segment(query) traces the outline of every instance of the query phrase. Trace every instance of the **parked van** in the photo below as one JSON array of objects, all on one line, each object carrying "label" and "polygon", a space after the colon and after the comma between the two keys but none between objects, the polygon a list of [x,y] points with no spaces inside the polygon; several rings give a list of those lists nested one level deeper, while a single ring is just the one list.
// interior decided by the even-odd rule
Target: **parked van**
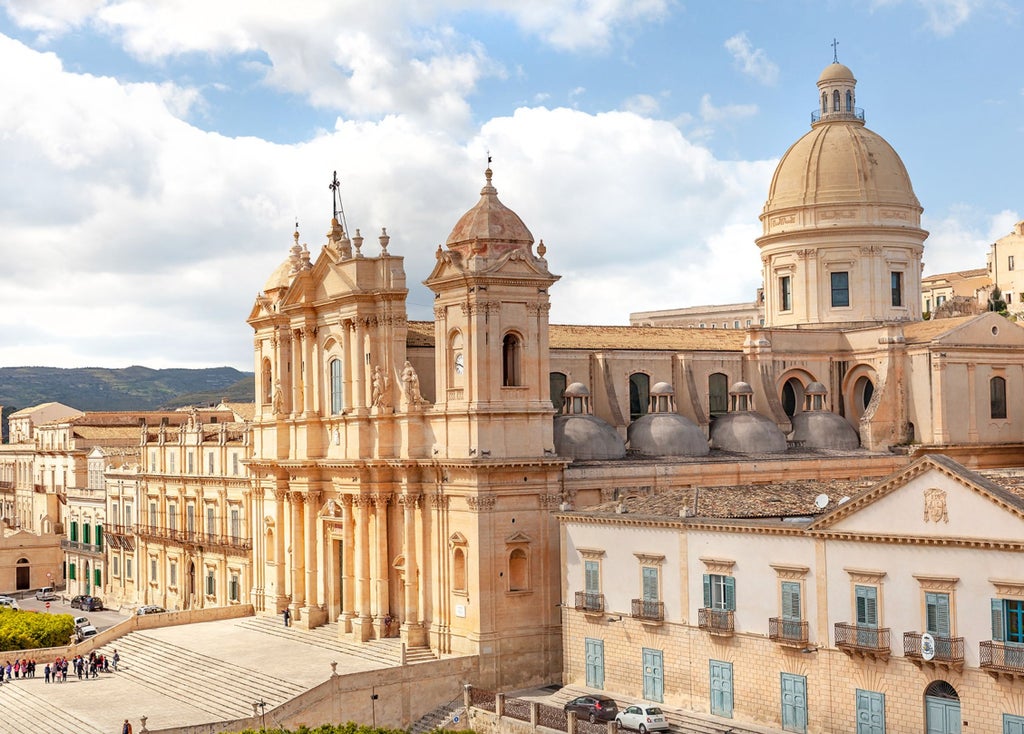
[{"label": "parked van", "polygon": [[7,596],[0,596],[0,607],[9,608],[15,610],[21,609],[20,608],[17,602],[14,598]]},{"label": "parked van", "polygon": [[44,587],[36,591],[35,598],[40,601],[52,601],[58,599],[54,591],[53,587]]}]

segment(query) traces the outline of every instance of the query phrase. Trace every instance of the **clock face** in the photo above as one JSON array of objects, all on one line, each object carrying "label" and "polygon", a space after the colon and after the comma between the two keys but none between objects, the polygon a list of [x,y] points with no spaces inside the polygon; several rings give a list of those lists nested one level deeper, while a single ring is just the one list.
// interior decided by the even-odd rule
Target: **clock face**
[{"label": "clock face", "polygon": [[461,353],[456,354],[454,364],[455,373],[458,375],[463,375],[465,368],[465,363],[464,354],[460,352]]}]

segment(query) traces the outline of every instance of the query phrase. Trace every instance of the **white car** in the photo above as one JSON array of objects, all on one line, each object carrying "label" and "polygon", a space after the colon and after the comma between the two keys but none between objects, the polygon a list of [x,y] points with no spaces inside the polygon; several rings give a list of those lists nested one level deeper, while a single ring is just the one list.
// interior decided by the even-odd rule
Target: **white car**
[{"label": "white car", "polygon": [[7,596],[0,596],[0,607],[4,607],[9,608],[13,610],[19,610],[20,607],[15,599],[11,597]]},{"label": "white car", "polygon": [[91,624],[88,618],[83,616],[79,616],[74,618],[74,623],[76,630],[82,628]]},{"label": "white car", "polygon": [[658,706],[640,705],[631,705],[620,711],[616,716],[616,720],[620,727],[636,730],[641,734],[645,734],[649,731],[656,731],[669,730],[670,726],[662,710]]},{"label": "white car", "polygon": [[44,587],[35,592],[35,598],[40,601],[53,601],[57,599],[57,596],[52,587]]},{"label": "white car", "polygon": [[86,625],[77,629],[77,633],[78,641],[81,642],[97,635],[98,631],[93,625]]}]

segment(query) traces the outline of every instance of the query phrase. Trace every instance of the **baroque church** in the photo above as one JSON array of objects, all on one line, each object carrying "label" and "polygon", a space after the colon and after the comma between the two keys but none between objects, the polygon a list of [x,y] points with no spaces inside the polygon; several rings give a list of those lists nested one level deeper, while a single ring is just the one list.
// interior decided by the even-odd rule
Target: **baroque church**
[{"label": "baroque church", "polygon": [[251,310],[257,386],[250,461],[252,565],[242,583],[258,613],[276,614],[288,608],[299,626],[337,625],[339,634],[361,640],[399,634],[408,645],[480,656],[479,685],[499,689],[560,680],[575,653],[561,633],[575,602],[563,572],[565,539],[559,516],[605,503],[686,489],[765,484],[784,480],[847,481],[891,475],[925,453],[942,453],[973,468],[1019,464],[1024,435],[1024,415],[1017,415],[1024,392],[1024,329],[995,314],[922,321],[920,280],[926,236],[909,174],[893,147],[866,126],[851,69],[832,62],[818,78],[811,129],[785,152],[768,187],[760,237],[765,323],[745,329],[713,330],[660,327],[551,325],[547,314],[560,277],[547,269],[546,246],[500,198],[489,167],[477,202],[453,225],[425,282],[435,295],[433,323],[408,320],[404,263],[384,230],[372,245],[333,219],[320,252],[312,253],[295,238],[288,256],[270,276]]}]

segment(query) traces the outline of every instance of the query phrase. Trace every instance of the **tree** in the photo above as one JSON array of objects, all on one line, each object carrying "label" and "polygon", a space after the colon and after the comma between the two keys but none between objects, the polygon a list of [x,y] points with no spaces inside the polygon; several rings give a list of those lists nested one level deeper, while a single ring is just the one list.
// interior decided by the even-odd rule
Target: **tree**
[{"label": "tree", "polygon": [[989,296],[988,305],[988,310],[999,313],[1003,315],[1007,315],[1007,305],[998,286],[994,286]]}]

